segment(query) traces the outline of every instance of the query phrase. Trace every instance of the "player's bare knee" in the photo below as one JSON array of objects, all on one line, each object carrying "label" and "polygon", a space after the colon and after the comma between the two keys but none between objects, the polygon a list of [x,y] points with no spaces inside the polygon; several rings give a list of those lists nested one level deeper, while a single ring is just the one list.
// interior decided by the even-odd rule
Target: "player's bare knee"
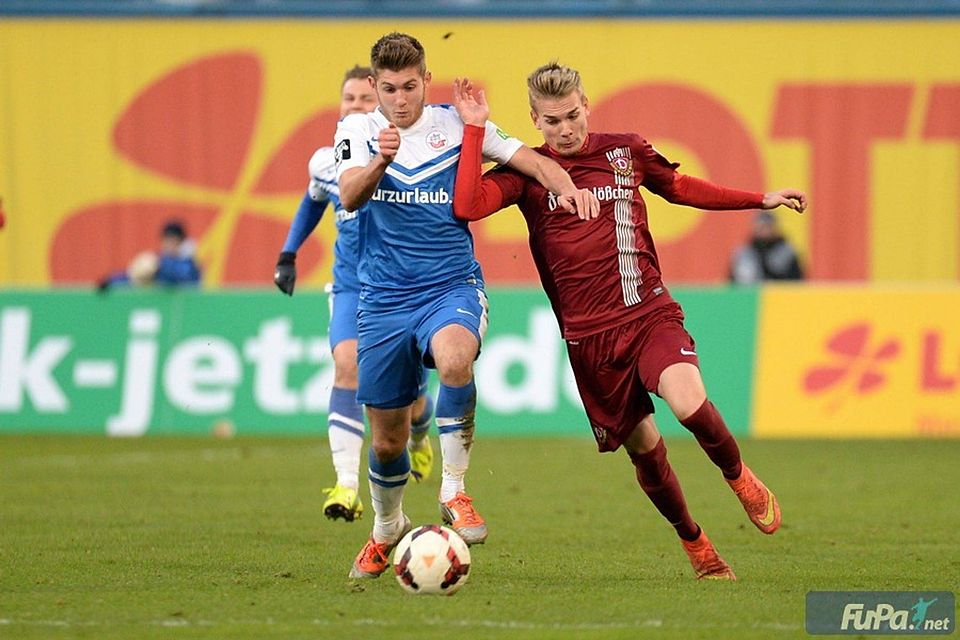
[{"label": "player's bare knee", "polygon": [[341,388],[347,388],[356,389],[358,385],[357,340],[345,340],[338,343],[333,349],[334,371],[334,386]]},{"label": "player's bare knee", "polygon": [[683,421],[691,416],[702,406],[706,399],[706,394],[691,391],[674,397],[667,402],[675,416],[678,420]]},{"label": "player's bare knee", "polygon": [[475,335],[463,326],[454,324],[446,326],[436,333],[431,341],[431,350],[441,383],[450,386],[462,386],[467,384],[473,379],[473,363],[477,356],[479,348],[479,344]]},{"label": "player's bare knee", "polygon": [[403,428],[381,428],[379,429],[372,429],[371,446],[376,457],[381,462],[388,462],[397,458],[402,454],[406,445],[409,434]]},{"label": "player's bare knee", "polygon": [[473,376],[473,364],[477,354],[475,343],[460,342],[455,344],[448,344],[434,354],[434,358],[441,383],[450,386],[462,386],[469,383]]},{"label": "player's bare knee", "polygon": [[352,366],[341,367],[335,361],[334,382],[334,386],[338,388],[353,389],[358,389],[358,372],[355,361]]},{"label": "player's bare knee", "polygon": [[371,444],[374,454],[377,460],[382,463],[386,463],[397,459],[402,454],[406,444],[406,440],[400,440],[388,437],[373,437]]},{"label": "player's bare knee", "polygon": [[382,462],[387,462],[394,460],[402,454],[406,446],[409,435],[409,406],[389,409],[381,409],[367,406],[367,415],[370,426],[371,438],[371,446],[377,459]]},{"label": "player's bare knee", "polygon": [[473,378],[473,360],[464,358],[460,360],[448,360],[445,364],[437,363],[438,376],[441,383],[448,386],[459,387],[468,384]]},{"label": "player's bare knee", "polygon": [[637,456],[650,452],[656,447],[662,437],[657,428],[652,415],[647,415],[637,426],[623,444],[629,456],[633,459]]}]

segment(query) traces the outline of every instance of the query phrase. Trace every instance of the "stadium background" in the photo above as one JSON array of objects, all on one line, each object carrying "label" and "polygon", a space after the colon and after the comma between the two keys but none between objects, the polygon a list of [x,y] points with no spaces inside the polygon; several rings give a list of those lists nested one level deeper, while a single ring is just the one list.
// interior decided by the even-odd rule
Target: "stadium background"
[{"label": "stadium background", "polygon": [[[372,40],[395,28],[415,34],[425,45],[435,84],[431,99],[443,102],[453,78],[467,74],[486,88],[497,124],[532,145],[540,140],[527,115],[523,78],[534,67],[555,57],[582,70],[592,105],[595,130],[638,130],[689,173],[742,188],[804,187],[813,202],[806,216],[779,213],[787,235],[799,247],[811,277],[805,285],[734,289],[725,284],[728,257],[749,231],[750,213],[706,214],[647,199],[667,281],[684,305],[703,361],[707,387],[737,433],[765,436],[958,436],[960,429],[960,23],[951,3],[871,3],[794,5],[781,2],[761,15],[742,4],[701,4],[563,3],[371,3],[367,15],[344,3],[32,3],[4,2],[0,34],[0,194],[8,222],[0,234],[0,432],[206,433],[226,419],[243,433],[317,433],[323,430],[330,377],[323,285],[329,278],[333,224],[328,216],[301,255],[299,290],[291,301],[270,288],[273,262],[306,183],[305,163],[312,150],[333,137],[340,70],[366,60]],[[567,372],[563,350],[526,250],[524,225],[515,211],[474,226],[477,249],[491,288],[492,325],[477,371],[481,391],[478,420],[487,434],[576,434],[589,437]],[[197,240],[206,278],[201,292],[94,294],[92,283],[156,241],[157,228],[168,217],[182,217]],[[659,411],[668,434],[680,428]]]}]

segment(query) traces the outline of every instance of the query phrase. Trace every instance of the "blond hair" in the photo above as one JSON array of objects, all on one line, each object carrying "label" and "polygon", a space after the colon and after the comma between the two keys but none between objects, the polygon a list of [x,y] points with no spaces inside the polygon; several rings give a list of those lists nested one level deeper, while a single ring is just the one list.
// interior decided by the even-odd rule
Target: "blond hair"
[{"label": "blond hair", "polygon": [[375,74],[382,70],[388,70],[396,72],[412,67],[417,67],[421,75],[426,73],[425,52],[421,44],[412,36],[397,32],[393,32],[382,37],[374,44],[371,50],[371,66]]},{"label": "blond hair", "polygon": [[585,94],[579,71],[560,64],[555,60],[534,70],[527,78],[528,94],[531,108],[535,108],[534,101],[539,99],[560,98],[564,97],[575,91],[583,98]]}]

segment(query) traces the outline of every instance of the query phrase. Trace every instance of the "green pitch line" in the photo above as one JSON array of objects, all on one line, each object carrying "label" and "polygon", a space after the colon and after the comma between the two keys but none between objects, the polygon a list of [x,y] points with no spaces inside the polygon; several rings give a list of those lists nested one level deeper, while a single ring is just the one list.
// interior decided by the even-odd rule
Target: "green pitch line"
[{"label": "green pitch line", "polygon": [[[743,443],[745,458],[781,499],[784,526],[774,537],[763,536],[749,524],[738,502],[690,438],[668,440],[669,452],[693,513],[739,576],[736,584],[697,583],[673,533],[638,488],[625,454],[598,455],[589,439],[486,439],[479,437],[467,483],[491,529],[487,545],[473,548],[473,571],[466,586],[452,599],[404,595],[391,575],[359,585],[348,582],[346,572],[371,527],[367,488],[362,488],[369,515],[353,524],[323,519],[321,489],[334,482],[326,444],[323,439],[177,439],[109,440],[100,438],[0,437],[0,637],[9,638],[562,638],[804,638],[804,594],[809,590],[958,590],[960,511],[955,494],[960,483],[960,441],[751,441]],[[409,485],[404,504],[414,524],[437,522],[437,472],[426,486]]]}]

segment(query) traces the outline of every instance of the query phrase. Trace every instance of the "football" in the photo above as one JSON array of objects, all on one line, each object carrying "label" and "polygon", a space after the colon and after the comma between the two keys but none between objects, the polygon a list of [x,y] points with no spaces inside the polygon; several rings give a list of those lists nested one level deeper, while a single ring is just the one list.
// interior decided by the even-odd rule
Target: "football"
[{"label": "football", "polygon": [[415,594],[451,595],[461,588],[468,578],[471,562],[469,548],[460,536],[451,529],[436,525],[425,525],[413,529],[404,536],[395,548],[393,564],[397,580],[405,591]]}]

